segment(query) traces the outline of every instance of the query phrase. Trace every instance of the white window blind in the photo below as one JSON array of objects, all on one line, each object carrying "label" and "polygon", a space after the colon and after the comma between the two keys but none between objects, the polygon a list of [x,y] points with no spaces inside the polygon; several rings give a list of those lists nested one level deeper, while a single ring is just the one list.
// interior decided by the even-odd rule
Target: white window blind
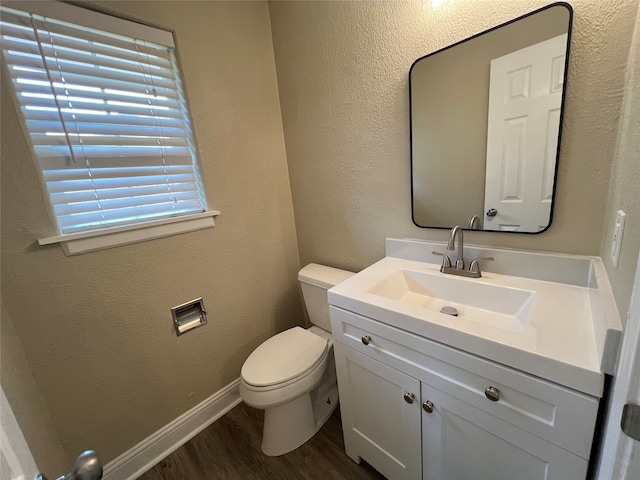
[{"label": "white window blind", "polygon": [[[41,169],[61,233],[68,234],[136,224],[207,211],[207,206],[199,174],[186,105],[180,82],[172,44],[165,45],[121,34],[123,30],[156,30],[149,27],[89,11],[89,17],[102,16],[118,27],[107,31],[47,16],[1,7],[2,52],[33,147]],[[159,31],[158,38],[172,38],[168,32]],[[83,9],[57,4],[65,9]]]}]

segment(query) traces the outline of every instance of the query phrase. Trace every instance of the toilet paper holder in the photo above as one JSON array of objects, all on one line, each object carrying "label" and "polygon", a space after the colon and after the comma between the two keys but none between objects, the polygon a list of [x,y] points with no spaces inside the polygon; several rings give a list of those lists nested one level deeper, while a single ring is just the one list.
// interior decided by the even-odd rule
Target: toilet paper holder
[{"label": "toilet paper holder", "polygon": [[202,297],[196,299],[174,307],[171,309],[173,321],[177,336],[179,336],[183,334],[207,323],[206,311]]}]

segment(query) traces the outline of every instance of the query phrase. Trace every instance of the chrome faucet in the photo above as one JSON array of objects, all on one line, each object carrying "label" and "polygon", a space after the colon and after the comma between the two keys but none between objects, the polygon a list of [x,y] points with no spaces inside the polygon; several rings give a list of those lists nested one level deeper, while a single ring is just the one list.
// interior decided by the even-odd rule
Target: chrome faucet
[{"label": "chrome faucet", "polygon": [[453,267],[449,256],[441,252],[433,251],[432,253],[443,257],[442,264],[440,270],[443,273],[463,276],[473,278],[478,278],[482,277],[479,265],[480,260],[494,261],[494,257],[477,258],[471,261],[468,271],[464,267],[464,260],[463,231],[461,227],[457,225],[452,228],[449,236],[446,249],[450,251],[455,250],[456,237],[458,239],[457,252],[455,267]]},{"label": "chrome faucet", "polygon": [[455,245],[456,237],[458,237],[458,243],[457,256],[455,266],[457,270],[464,270],[463,245],[463,231],[460,226],[456,225],[452,229],[449,236],[447,246],[447,250],[453,251],[455,249]]},{"label": "chrome faucet", "polygon": [[470,219],[468,226],[469,229],[479,229],[481,228],[479,216],[475,215]]}]

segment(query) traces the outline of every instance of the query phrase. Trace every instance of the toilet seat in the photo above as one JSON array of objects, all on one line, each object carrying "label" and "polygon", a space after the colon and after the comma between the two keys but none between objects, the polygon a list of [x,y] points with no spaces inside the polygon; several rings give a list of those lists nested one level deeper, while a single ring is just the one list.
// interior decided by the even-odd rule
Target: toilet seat
[{"label": "toilet seat", "polygon": [[244,364],[241,371],[241,378],[248,387],[258,389],[268,389],[281,387],[294,382],[312,371],[325,360],[328,350],[328,340],[299,327],[294,327],[268,339],[251,354]]}]

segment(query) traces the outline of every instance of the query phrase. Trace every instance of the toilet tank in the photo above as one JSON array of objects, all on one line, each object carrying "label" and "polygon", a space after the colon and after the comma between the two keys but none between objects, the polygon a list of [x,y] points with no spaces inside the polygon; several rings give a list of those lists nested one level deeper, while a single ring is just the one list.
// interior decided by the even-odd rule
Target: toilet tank
[{"label": "toilet tank", "polygon": [[298,275],[298,279],[300,282],[304,301],[311,323],[327,331],[331,331],[331,327],[329,315],[329,308],[327,296],[327,290],[354,275],[354,273],[330,267],[311,263],[301,269]]}]

